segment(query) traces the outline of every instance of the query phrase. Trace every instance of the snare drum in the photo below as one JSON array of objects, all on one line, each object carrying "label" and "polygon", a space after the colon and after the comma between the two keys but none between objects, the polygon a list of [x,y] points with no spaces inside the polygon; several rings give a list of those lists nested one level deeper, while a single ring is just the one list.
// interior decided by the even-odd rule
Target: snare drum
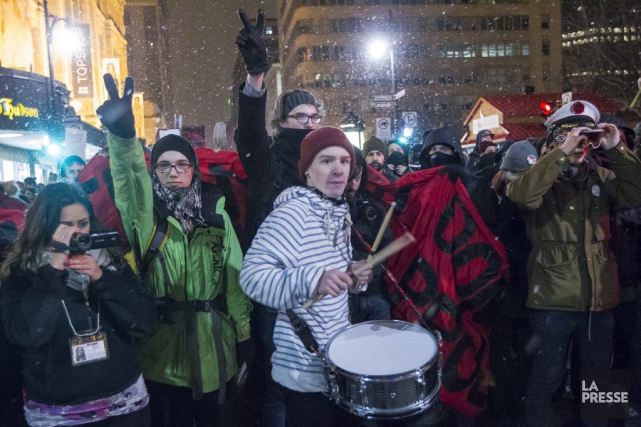
[{"label": "snare drum", "polygon": [[325,355],[326,364],[325,373],[328,383],[328,394],[333,401],[350,412],[362,417],[388,419],[400,418],[417,414],[430,407],[437,398],[440,385],[440,355],[437,341],[431,333],[419,326],[404,321],[388,320],[366,322],[350,326],[339,333],[328,343]]}]

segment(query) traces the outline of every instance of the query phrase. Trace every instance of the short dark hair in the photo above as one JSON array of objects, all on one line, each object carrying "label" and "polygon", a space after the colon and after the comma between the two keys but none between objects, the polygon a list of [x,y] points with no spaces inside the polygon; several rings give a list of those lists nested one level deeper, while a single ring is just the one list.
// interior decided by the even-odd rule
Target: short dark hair
[{"label": "short dark hair", "polygon": [[76,163],[80,164],[78,165],[86,166],[86,163],[80,156],[76,155],[69,155],[63,159],[60,165],[60,175],[62,178],[66,178],[66,168]]}]

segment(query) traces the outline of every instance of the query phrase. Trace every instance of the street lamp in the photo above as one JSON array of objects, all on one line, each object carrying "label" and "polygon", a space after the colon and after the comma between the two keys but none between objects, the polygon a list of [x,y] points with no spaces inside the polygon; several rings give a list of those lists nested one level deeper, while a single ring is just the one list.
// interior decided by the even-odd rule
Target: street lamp
[{"label": "street lamp", "polygon": [[351,144],[362,149],[362,145],[364,141],[364,135],[365,127],[363,121],[357,116],[352,112],[350,112],[347,118],[340,123],[339,126],[346,135]]},{"label": "street lamp", "polygon": [[48,0],[43,0],[43,6],[45,18],[45,24],[47,47],[47,52],[49,72],[49,82],[48,87],[49,93],[48,93],[51,106],[51,115],[53,115],[55,108],[53,97],[54,97],[54,72],[52,52],[53,33],[53,29],[57,23],[63,21],[68,22],[67,18],[61,18],[49,13],[48,6]]},{"label": "street lamp", "polygon": [[[396,97],[395,62],[395,56],[393,43],[389,43],[390,64],[391,74],[391,91],[393,106],[392,134],[393,136],[396,130],[398,115],[398,100]],[[381,40],[375,40],[369,44],[369,50],[370,56],[374,59],[382,59],[389,44]],[[390,34],[393,30],[392,25],[392,13],[390,9],[389,14]]]}]

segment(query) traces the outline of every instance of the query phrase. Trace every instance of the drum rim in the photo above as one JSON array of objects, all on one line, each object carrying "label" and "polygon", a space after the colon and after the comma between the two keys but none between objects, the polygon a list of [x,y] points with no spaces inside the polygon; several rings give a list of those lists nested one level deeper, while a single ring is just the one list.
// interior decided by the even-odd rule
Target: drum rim
[{"label": "drum rim", "polygon": [[[415,376],[417,371],[427,370],[433,367],[439,360],[441,356],[438,340],[430,331],[416,324],[401,320],[390,319],[384,320],[373,320],[350,325],[338,332],[330,339],[325,347],[324,358],[326,366],[330,369],[353,378],[384,379],[394,378],[403,379]],[[363,374],[358,374],[344,369],[336,365],[329,356],[329,350],[331,345],[338,336],[349,329],[366,325],[374,325],[383,323],[405,324],[419,329],[424,332],[434,341],[436,352],[426,363],[416,368],[409,370],[392,374],[379,375]]]}]

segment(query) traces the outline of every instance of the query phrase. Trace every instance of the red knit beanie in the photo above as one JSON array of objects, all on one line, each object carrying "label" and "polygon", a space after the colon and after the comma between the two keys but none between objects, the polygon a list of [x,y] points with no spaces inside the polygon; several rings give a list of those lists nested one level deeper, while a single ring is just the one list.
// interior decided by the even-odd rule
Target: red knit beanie
[{"label": "red knit beanie", "polygon": [[354,148],[343,131],[338,128],[330,126],[323,126],[309,133],[303,140],[301,144],[301,154],[299,162],[299,172],[303,177],[316,156],[321,151],[329,147],[337,146],[343,148],[349,153],[351,158],[350,165],[350,175],[354,168],[355,164],[355,155]]}]

